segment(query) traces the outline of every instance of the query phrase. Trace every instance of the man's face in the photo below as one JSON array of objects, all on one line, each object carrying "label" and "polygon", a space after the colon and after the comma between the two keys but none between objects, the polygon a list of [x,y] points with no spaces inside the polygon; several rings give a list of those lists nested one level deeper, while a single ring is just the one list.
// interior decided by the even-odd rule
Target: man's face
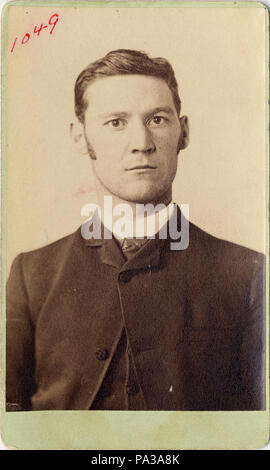
[{"label": "man's face", "polygon": [[153,77],[141,75],[118,75],[98,79],[89,86],[85,94],[88,105],[85,115],[84,130],[84,137],[93,160],[94,171],[106,194],[112,194],[123,200],[137,203],[162,202],[166,194],[170,193],[172,184],[177,168],[179,142],[182,130],[180,121],[175,108],[171,91],[163,80]]}]

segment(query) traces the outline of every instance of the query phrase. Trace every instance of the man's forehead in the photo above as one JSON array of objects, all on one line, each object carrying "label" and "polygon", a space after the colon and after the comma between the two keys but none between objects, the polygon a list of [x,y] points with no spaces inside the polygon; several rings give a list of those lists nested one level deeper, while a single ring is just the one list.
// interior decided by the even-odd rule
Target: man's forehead
[{"label": "man's forehead", "polygon": [[117,75],[105,77],[99,77],[89,84],[85,92],[84,96],[88,104],[88,112],[93,112],[106,113],[116,111],[129,111],[133,109],[137,109],[141,110],[149,108],[170,107],[175,110],[172,94],[166,82],[159,78],[151,76],[133,74],[135,75]]}]

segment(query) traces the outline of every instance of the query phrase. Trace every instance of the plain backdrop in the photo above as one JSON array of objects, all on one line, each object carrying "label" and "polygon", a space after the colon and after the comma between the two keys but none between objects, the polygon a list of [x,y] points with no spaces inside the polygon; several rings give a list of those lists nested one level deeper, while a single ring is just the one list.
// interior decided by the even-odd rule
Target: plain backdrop
[{"label": "plain backdrop", "polygon": [[[183,114],[189,115],[191,132],[189,148],[180,153],[178,173],[174,185],[174,202],[190,204],[190,219],[211,234],[260,251],[265,251],[266,201],[266,94],[265,71],[265,10],[250,8],[79,8],[15,6],[9,9],[6,57],[6,157],[7,269],[17,253],[41,247],[76,230],[83,221],[80,210],[84,203],[96,201],[89,158],[78,154],[72,144],[69,133],[69,124],[74,119],[73,102],[74,83],[81,70],[89,63],[117,48],[140,49],[150,54],[167,58],[173,65],[179,85]],[[59,20],[52,34],[45,28],[39,35],[33,34],[34,26],[46,25],[54,13],[59,13]],[[26,32],[31,35],[26,45],[20,43]],[[16,37],[18,38],[13,51],[11,49]]]}]

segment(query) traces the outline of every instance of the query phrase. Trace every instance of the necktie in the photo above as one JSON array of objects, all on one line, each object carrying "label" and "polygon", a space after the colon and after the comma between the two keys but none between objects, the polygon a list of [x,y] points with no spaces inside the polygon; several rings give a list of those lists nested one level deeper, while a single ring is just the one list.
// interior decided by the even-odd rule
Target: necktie
[{"label": "necktie", "polygon": [[146,238],[141,239],[129,238],[124,238],[121,242],[121,248],[124,255],[127,259],[129,259],[149,240]]}]

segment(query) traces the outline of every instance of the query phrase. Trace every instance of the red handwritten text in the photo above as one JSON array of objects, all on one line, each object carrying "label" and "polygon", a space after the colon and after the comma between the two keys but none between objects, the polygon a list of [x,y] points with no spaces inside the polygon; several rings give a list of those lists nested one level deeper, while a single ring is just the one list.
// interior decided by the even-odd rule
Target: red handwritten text
[{"label": "red handwritten text", "polygon": [[[50,18],[48,22],[48,25],[44,25],[42,24],[39,26],[35,26],[33,30],[33,34],[35,34],[39,36],[42,30],[49,29],[50,34],[52,34],[57,23],[59,19],[59,15],[57,14],[53,14]],[[28,43],[31,37],[29,32],[25,33],[25,34],[21,40],[21,44],[23,45]],[[14,41],[10,52],[13,52],[18,39],[18,37],[16,37]]]}]

